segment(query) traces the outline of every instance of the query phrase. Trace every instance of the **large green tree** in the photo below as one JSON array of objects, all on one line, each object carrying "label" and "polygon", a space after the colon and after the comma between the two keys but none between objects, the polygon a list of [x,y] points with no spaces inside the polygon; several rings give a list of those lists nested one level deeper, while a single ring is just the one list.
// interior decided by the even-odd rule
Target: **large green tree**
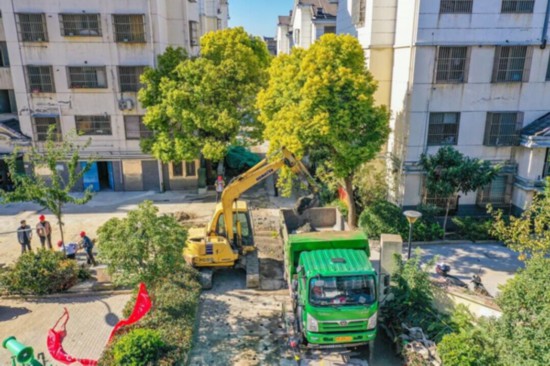
[{"label": "large green tree", "polygon": [[537,255],[546,255],[550,254],[550,179],[547,179],[544,192],[535,195],[530,206],[522,213],[520,217],[510,217],[508,221],[501,210],[494,210],[491,206],[489,210],[495,220],[493,227],[492,233],[505,243],[507,246],[520,253],[520,258],[525,259],[530,256]]},{"label": "large green tree", "polygon": [[182,252],[187,235],[187,230],[182,227],[173,216],[159,215],[158,210],[151,201],[144,201],[136,209],[129,212],[127,217],[122,219],[112,218],[98,229],[98,238],[100,251],[99,255],[102,262],[107,264],[108,272],[112,275],[114,283],[121,285],[135,285],[143,280],[149,285],[164,279],[169,275],[177,272],[184,264]]},{"label": "large green tree", "polygon": [[49,128],[47,138],[42,147],[34,146],[25,152],[25,157],[34,171],[29,175],[20,172],[17,168],[17,162],[20,151],[17,147],[12,154],[6,159],[10,175],[15,187],[15,191],[9,192],[0,190],[0,198],[5,202],[20,202],[31,201],[52,212],[56,218],[59,228],[62,242],[64,245],[63,222],[63,211],[66,204],[74,204],[81,205],[87,203],[92,197],[91,188],[86,188],[80,198],[71,192],[80,184],[85,173],[90,169],[94,159],[93,156],[86,159],[81,158],[82,153],[91,143],[90,139],[82,145],[76,144],[76,132],[65,135],[63,141],[59,141],[59,137],[53,128]]},{"label": "large green tree", "polygon": [[202,154],[205,158],[214,161],[220,161],[225,156],[227,147],[237,142],[237,138],[241,137],[245,142],[258,137],[257,111],[255,105],[257,91],[267,82],[267,69],[271,58],[263,41],[246,33],[241,27],[208,33],[200,39],[201,54],[197,58],[187,58],[181,51],[169,49],[159,59],[159,68],[146,71],[142,79],[145,86],[139,93],[139,100],[147,110],[144,120],[145,125],[154,132],[154,137],[142,145],[145,150],[164,162],[190,160]]},{"label": "large green tree", "polygon": [[[307,155],[323,174],[318,174],[329,180],[337,180],[347,191],[349,212],[348,223],[354,228],[357,220],[353,184],[355,174],[362,164],[376,157],[389,134],[389,113],[385,107],[375,105],[373,94],[378,86],[365,66],[365,58],[362,48],[356,38],[346,35],[327,34],[323,36],[307,50],[296,48],[288,55],[281,55],[274,60],[269,70],[270,78],[268,86],[261,91],[258,97],[258,105],[260,109],[260,120],[265,126],[264,136],[270,143],[270,151],[276,151],[284,145],[300,158]],[[281,175],[280,185],[289,193],[290,172],[284,171]]]},{"label": "large green tree", "polygon": [[425,178],[426,190],[428,194],[445,200],[445,215],[443,227],[444,231],[444,239],[451,201],[460,192],[466,194],[474,191],[490,183],[496,176],[500,170],[500,166],[491,166],[490,162],[465,156],[461,153],[452,147],[448,146],[439,149],[435,155],[421,154],[420,163],[425,172]]}]

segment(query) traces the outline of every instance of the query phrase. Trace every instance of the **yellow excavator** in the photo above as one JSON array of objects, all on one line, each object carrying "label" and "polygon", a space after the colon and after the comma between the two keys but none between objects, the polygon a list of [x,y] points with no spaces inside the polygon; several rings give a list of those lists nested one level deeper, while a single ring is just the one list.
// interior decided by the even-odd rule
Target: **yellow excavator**
[{"label": "yellow excavator", "polygon": [[216,205],[215,212],[205,228],[189,228],[188,238],[183,253],[186,262],[200,270],[202,287],[207,289],[212,287],[213,269],[230,267],[245,268],[247,288],[254,288],[259,286],[259,263],[255,246],[252,223],[247,203],[237,199],[246,191],[273,174],[283,167],[287,167],[295,174],[301,173],[305,176],[309,189],[313,191],[313,195],[300,198],[297,205],[298,212],[318,204],[317,198],[318,188],[315,181],[301,161],[296,158],[293,153],[282,147],[282,159],[271,162],[265,159],[231,181],[222,192],[221,201]]}]

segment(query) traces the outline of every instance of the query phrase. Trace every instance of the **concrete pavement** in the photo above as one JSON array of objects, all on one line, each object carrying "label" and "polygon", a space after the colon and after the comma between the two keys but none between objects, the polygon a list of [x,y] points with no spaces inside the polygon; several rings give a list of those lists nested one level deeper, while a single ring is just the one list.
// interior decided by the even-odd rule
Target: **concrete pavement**
[{"label": "concrete pavement", "polygon": [[[33,347],[36,355],[41,352],[45,354],[48,365],[61,365],[51,359],[46,344],[48,331],[62,314],[64,306],[68,309],[70,316],[67,326],[67,335],[63,343],[64,348],[70,355],[81,358],[98,359],[102,352],[112,328],[122,317],[122,310],[131,295],[125,294],[110,296],[94,296],[63,298],[51,298],[34,301],[0,299],[0,341],[10,336],[14,336],[25,345]],[[0,351],[0,365],[11,365],[11,354],[3,348]]]}]

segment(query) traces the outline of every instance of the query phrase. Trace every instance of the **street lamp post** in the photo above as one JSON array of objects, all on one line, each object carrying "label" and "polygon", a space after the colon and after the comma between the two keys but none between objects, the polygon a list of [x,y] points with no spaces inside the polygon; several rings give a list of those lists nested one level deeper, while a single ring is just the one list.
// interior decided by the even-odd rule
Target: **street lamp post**
[{"label": "street lamp post", "polygon": [[420,212],[412,210],[408,210],[404,212],[403,213],[409,223],[409,229],[408,250],[408,255],[407,259],[410,259],[411,255],[411,249],[412,231],[414,223],[423,215]]}]

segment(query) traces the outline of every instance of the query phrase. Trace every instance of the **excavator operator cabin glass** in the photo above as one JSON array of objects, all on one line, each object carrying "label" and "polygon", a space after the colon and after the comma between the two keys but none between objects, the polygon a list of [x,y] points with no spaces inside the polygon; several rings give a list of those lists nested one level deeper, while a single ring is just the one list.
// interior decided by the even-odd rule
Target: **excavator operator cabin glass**
[{"label": "excavator operator cabin glass", "polygon": [[[243,245],[253,245],[253,238],[251,230],[250,220],[248,212],[240,212],[235,215],[234,213],[234,220],[233,231],[236,236],[237,232],[237,219],[240,223],[241,227],[242,241]],[[218,220],[216,230],[216,234],[220,236],[226,236],[227,234],[225,227],[224,214],[220,214]]]}]

